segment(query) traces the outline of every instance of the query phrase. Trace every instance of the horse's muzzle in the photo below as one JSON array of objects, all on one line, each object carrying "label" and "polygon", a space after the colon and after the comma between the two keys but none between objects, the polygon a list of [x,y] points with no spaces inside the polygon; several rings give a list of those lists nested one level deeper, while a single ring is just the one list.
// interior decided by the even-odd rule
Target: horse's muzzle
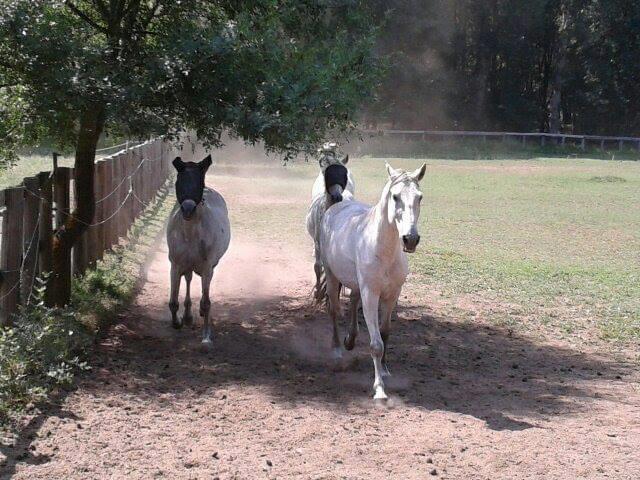
[{"label": "horse's muzzle", "polygon": [[334,193],[336,194],[331,194],[331,200],[333,204],[341,202],[343,199],[342,195],[339,193]]},{"label": "horse's muzzle", "polygon": [[404,251],[408,253],[414,253],[420,241],[420,235],[416,234],[411,234],[407,235],[403,235],[402,238],[403,243]]},{"label": "horse's muzzle", "polygon": [[195,202],[192,200],[186,200],[181,203],[180,208],[184,219],[188,221],[192,218],[197,206]]}]

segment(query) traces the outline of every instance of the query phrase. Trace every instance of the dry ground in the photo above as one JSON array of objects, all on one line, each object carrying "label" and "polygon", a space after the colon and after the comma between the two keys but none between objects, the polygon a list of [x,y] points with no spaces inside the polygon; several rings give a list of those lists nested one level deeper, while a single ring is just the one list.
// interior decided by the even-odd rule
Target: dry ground
[{"label": "dry ground", "polygon": [[[389,402],[378,406],[370,400],[373,370],[367,351],[368,339],[364,329],[343,371],[335,371],[328,359],[329,331],[327,317],[309,305],[312,271],[310,243],[292,242],[288,230],[270,238],[253,234],[250,222],[236,227],[230,250],[214,280],[215,341],[212,351],[203,351],[199,344],[200,330],[172,331],[166,306],[168,283],[166,246],[160,247],[148,273],[148,279],[133,305],[124,312],[97,349],[93,372],[82,380],[76,390],[60,398],[58,404],[32,420],[13,447],[2,447],[2,478],[31,479],[91,479],[320,478],[325,479],[440,478],[447,479],[590,478],[637,479],[640,468],[640,395],[637,369],[596,347],[578,350],[565,340],[550,341],[499,327],[480,318],[471,320],[448,316],[427,291],[412,284],[402,299],[391,340]],[[231,207],[253,201],[278,209],[280,194],[254,198],[244,195],[256,179],[226,175],[214,180]],[[304,205],[307,191],[288,192]],[[291,219],[291,230],[303,228],[300,218]]]}]

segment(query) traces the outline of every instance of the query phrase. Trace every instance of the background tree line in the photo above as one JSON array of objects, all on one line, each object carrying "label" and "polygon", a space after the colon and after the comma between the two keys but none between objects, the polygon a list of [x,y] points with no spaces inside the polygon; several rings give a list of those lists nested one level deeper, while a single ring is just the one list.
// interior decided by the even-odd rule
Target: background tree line
[{"label": "background tree line", "polygon": [[380,52],[390,56],[390,70],[379,93],[379,102],[366,110],[365,119],[370,124],[388,124],[399,128],[534,131],[640,135],[640,3],[626,0],[394,0],[390,2],[378,2],[378,12],[386,17],[379,41]]}]

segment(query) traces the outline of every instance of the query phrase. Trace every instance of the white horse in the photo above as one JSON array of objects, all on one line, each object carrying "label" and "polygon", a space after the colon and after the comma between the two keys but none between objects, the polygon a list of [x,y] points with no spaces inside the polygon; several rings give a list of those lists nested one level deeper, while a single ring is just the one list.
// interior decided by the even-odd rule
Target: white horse
[{"label": "white horse", "polygon": [[[172,323],[175,328],[181,328],[183,324],[193,325],[193,318],[191,312],[190,285],[193,272],[200,276],[202,281],[202,296],[200,304],[200,314],[204,320],[202,344],[211,345],[211,328],[209,322],[209,315],[211,304],[209,291],[214,269],[227,250],[230,242],[230,225],[226,203],[221,195],[214,190],[205,187],[205,175],[212,162],[210,154],[199,163],[183,162],[179,156],[172,162],[177,171],[176,191],[179,208],[175,209],[169,221],[167,232],[167,238],[171,268],[171,289],[169,306],[172,317]],[[186,286],[183,318],[179,319],[177,314],[179,307],[178,300],[181,278],[185,276]]]},{"label": "white horse", "polygon": [[345,190],[348,180],[348,170],[343,164],[339,163],[330,165],[325,169],[323,177],[323,183],[325,191],[323,195],[317,196],[310,205],[306,219],[307,230],[314,242],[314,269],[316,277],[316,283],[314,289],[314,297],[319,303],[325,296],[325,291],[323,277],[323,271],[320,250],[320,230],[324,213],[330,206],[343,200],[343,195],[347,198],[351,198],[351,193]]},{"label": "white horse", "polygon": [[[349,160],[348,154],[340,160],[336,154],[335,149],[337,145],[333,143],[326,143],[317,150],[320,154],[319,161],[320,171],[314,183],[312,190],[312,201],[306,217],[306,224],[307,230],[314,242],[314,270],[316,278],[314,289],[314,296],[317,302],[324,298],[323,271],[320,249],[319,233],[322,219],[325,212],[329,206],[342,200],[343,196],[352,197],[355,192],[355,185],[351,173],[346,166]],[[341,166],[344,170],[335,169],[327,179],[327,169],[333,166]],[[346,172],[346,183],[342,177],[342,172]]]},{"label": "white horse", "polygon": [[[420,239],[417,227],[422,196],[418,183],[425,175],[426,163],[412,173],[387,167],[389,178],[376,205],[372,207],[357,201],[341,202],[330,207],[324,215],[320,235],[321,250],[326,277],[329,314],[333,323],[333,353],[340,357],[342,353],[337,324],[340,313],[339,292],[341,284],[351,289],[350,323],[349,334],[344,341],[344,345],[349,351],[354,347],[357,332],[357,298],[361,299],[365,319],[370,337],[370,348],[375,370],[374,399],[387,398],[384,388],[383,375],[390,375],[386,366],[386,349],[390,331],[391,316],[408,273],[408,264],[405,252],[414,253]],[[379,324],[379,306],[381,317]]]}]

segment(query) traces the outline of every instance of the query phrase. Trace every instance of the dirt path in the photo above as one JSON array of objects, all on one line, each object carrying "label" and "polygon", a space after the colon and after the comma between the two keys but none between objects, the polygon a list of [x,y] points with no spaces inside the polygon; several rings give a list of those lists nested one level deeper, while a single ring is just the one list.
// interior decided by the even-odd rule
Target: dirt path
[{"label": "dirt path", "polygon": [[334,372],[326,358],[329,340],[328,320],[309,306],[312,267],[309,248],[289,245],[284,238],[261,244],[239,233],[214,282],[215,349],[206,353],[199,346],[200,330],[171,330],[166,305],[168,278],[165,246],[156,255],[143,290],[99,347],[92,374],[54,408],[32,421],[15,446],[8,450],[2,478],[30,479],[67,479],[344,478],[349,479],[426,478],[473,479],[520,478],[598,478],[637,479],[640,468],[640,397],[637,374],[629,367],[598,356],[513,335],[480,322],[468,323],[440,316],[430,301],[409,290],[402,304],[391,341],[390,364],[393,375],[388,390],[393,396],[386,406],[376,406],[370,399],[372,367],[367,351],[368,337],[363,333],[345,371]]}]

